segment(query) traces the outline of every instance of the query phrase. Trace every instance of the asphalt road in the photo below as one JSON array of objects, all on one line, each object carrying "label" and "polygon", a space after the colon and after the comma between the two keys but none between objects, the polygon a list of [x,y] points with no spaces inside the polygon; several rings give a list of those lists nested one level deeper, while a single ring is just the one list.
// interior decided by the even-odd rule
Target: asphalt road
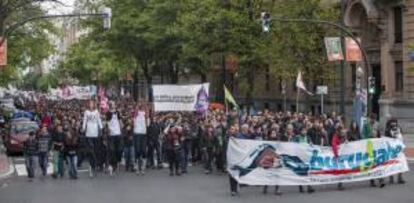
[{"label": "asphalt road", "polygon": [[[261,187],[241,187],[240,196],[234,197],[229,196],[228,176],[215,174],[207,175],[203,174],[201,169],[197,167],[192,167],[189,174],[179,177],[169,177],[167,170],[150,170],[144,177],[129,173],[125,173],[110,177],[105,174],[101,174],[95,179],[88,178],[86,173],[82,173],[79,180],[60,179],[55,181],[49,177],[43,180],[38,178],[33,182],[28,182],[26,177],[14,177],[0,184],[0,203],[107,203],[127,203],[131,202],[148,203],[225,203],[229,202],[246,203],[258,202],[263,203],[272,202],[285,203],[296,203],[300,202],[315,203],[409,203],[414,203],[414,172],[405,173],[406,185],[388,185],[383,189],[369,187],[367,182],[361,182],[345,185],[347,190],[337,191],[335,185],[317,186],[314,194],[299,193],[297,187],[282,187],[283,196],[274,196],[269,189],[268,195],[263,195]],[[413,168],[414,164],[409,165]]]}]

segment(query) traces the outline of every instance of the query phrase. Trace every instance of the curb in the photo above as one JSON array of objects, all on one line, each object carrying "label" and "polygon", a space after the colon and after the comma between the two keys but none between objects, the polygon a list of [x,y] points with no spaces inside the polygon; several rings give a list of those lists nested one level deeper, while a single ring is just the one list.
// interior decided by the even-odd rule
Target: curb
[{"label": "curb", "polygon": [[9,167],[9,171],[3,174],[0,174],[0,180],[1,180],[5,179],[9,177],[13,174],[14,174],[15,170],[15,169],[11,163],[12,163],[11,159],[9,158],[8,157]]}]

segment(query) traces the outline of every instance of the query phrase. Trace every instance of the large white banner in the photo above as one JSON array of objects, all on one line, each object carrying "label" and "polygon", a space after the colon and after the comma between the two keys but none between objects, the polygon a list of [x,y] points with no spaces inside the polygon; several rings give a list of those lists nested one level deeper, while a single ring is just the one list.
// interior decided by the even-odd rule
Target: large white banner
[{"label": "large white banner", "polygon": [[202,112],[208,109],[208,105],[209,87],[209,83],[203,83],[205,84],[187,85],[153,85],[153,95],[154,109],[156,112],[171,111],[195,111]]},{"label": "large white banner", "polygon": [[50,99],[57,100],[55,99],[70,100],[75,99],[82,100],[86,100],[91,99],[95,94],[96,96],[96,87],[94,86],[66,86],[66,87],[54,89],[50,89],[48,98]]},{"label": "large white banner", "polygon": [[312,146],[308,144],[248,140],[232,139],[229,142],[227,154],[228,169],[230,173],[239,183],[251,185],[309,185],[330,184],[334,183],[360,181],[385,177],[392,175],[409,171],[407,161],[403,151],[405,146],[400,140],[388,138],[370,139],[347,143],[340,145],[338,158],[334,156],[331,147]]}]

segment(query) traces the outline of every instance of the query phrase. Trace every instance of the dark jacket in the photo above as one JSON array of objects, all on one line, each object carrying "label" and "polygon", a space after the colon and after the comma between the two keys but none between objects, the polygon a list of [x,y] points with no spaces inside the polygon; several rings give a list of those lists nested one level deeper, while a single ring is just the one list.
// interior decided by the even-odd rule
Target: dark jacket
[{"label": "dark jacket", "polygon": [[38,140],[36,139],[30,139],[30,138],[26,140],[23,145],[24,145],[24,154],[27,155],[37,155],[38,151]]},{"label": "dark jacket", "polygon": [[161,134],[161,127],[158,123],[154,122],[150,122],[152,123],[148,126],[148,140],[150,143],[154,143],[158,142],[160,134]]},{"label": "dark jacket", "polygon": [[65,135],[62,131],[61,133],[57,132],[56,132],[52,138],[52,146],[53,150],[60,151],[62,151],[64,146]]},{"label": "dark jacket", "polygon": [[52,139],[49,133],[41,135],[40,135],[38,139],[38,143],[39,147],[38,145],[39,151],[41,153],[46,153],[50,151],[51,147],[52,141],[51,142]]},{"label": "dark jacket", "polygon": [[74,136],[70,138],[66,137],[64,141],[64,149],[66,154],[69,155],[74,155],[76,154],[79,147],[79,141],[78,137]]}]

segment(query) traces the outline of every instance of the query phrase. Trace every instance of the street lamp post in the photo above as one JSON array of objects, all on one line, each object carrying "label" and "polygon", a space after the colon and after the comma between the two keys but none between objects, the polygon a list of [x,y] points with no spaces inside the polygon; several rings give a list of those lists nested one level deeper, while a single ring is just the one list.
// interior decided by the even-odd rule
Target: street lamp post
[{"label": "street lamp post", "polygon": [[[289,23],[310,23],[327,25],[335,28],[338,29],[343,32],[347,36],[352,38],[358,46],[363,56],[365,72],[366,86],[367,88],[369,85],[369,79],[368,79],[370,75],[370,63],[369,65],[367,54],[361,43],[353,33],[344,25],[329,21],[316,19],[301,19],[281,18],[271,18],[272,21],[284,22]],[[366,100],[367,106],[367,111],[365,112],[365,116],[367,116],[370,110],[369,97],[367,97],[367,102]]]},{"label": "street lamp post", "polygon": [[104,29],[110,29],[111,25],[112,12],[111,8],[105,7],[103,7],[100,13],[87,13],[71,14],[51,15],[47,15],[31,17],[25,19],[21,21],[10,26],[5,32],[5,33],[0,42],[0,46],[4,43],[7,37],[18,28],[24,25],[29,22],[42,19],[64,18],[77,17],[90,16],[103,17],[103,21],[104,19],[103,25]]}]

